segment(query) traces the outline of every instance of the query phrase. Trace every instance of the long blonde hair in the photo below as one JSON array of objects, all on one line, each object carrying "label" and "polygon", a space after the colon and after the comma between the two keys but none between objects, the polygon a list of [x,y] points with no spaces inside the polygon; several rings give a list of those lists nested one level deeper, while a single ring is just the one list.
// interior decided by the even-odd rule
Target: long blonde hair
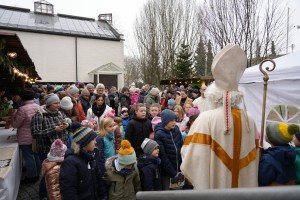
[{"label": "long blonde hair", "polygon": [[182,107],[183,106],[177,105],[174,107],[174,113],[176,108],[179,114],[178,118],[179,120],[183,120],[184,116],[184,111]]},{"label": "long blonde hair", "polygon": [[114,120],[111,118],[103,118],[100,123],[100,129],[98,133],[97,132],[98,136],[103,137],[105,137],[107,133],[106,129],[105,131],[106,127],[107,127],[112,124],[114,124]]}]

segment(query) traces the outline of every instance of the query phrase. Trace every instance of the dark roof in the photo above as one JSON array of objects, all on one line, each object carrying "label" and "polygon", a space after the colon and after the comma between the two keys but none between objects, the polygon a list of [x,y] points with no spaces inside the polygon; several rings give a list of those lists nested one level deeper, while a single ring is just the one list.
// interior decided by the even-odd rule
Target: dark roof
[{"label": "dark roof", "polygon": [[[29,55],[27,51],[23,46],[17,34],[13,33],[4,32],[0,32],[0,38],[5,42],[5,46],[3,50],[3,55],[5,55],[9,52],[15,52],[17,53],[17,57],[16,59],[24,68],[29,70],[31,77],[32,78],[36,78],[41,79],[35,69],[35,66]],[[18,66],[15,67],[18,68]]]},{"label": "dark roof", "polygon": [[80,37],[97,38],[107,40],[114,40],[121,41],[120,35],[115,29],[104,20],[96,21],[95,19],[62,14],[52,15],[40,14],[32,12],[28,9],[0,5],[0,29],[13,30],[43,33],[61,35],[77,36]]}]

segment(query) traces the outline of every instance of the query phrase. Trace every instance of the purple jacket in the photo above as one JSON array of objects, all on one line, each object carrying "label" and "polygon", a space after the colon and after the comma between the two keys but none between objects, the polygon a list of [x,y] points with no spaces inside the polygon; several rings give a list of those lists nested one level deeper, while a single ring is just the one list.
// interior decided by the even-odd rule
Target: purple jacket
[{"label": "purple jacket", "polygon": [[15,113],[14,114],[12,118],[12,126],[15,128],[17,128],[17,139],[19,144],[22,145],[27,145],[32,144],[31,125],[31,120],[32,118],[39,109],[40,106],[36,104],[35,104],[33,100],[24,101],[22,106],[18,108],[17,112]]}]

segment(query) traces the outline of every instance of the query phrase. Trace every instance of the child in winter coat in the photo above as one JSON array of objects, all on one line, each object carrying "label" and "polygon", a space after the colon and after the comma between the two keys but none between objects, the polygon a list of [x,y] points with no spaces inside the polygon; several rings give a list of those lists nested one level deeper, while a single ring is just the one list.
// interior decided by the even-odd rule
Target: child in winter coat
[{"label": "child in winter coat", "polygon": [[48,192],[48,196],[50,200],[60,200],[62,199],[60,191],[59,176],[60,172],[61,164],[64,159],[64,156],[67,149],[67,146],[59,139],[57,139],[52,143],[50,151],[47,156],[47,158],[43,161],[42,166],[42,174],[45,178],[46,186]]},{"label": "child in winter coat", "polygon": [[161,168],[160,167],[161,161],[159,157],[159,146],[156,141],[147,138],[146,137],[141,146],[144,152],[144,153],[143,157],[139,158],[138,163],[138,167],[140,174],[141,183],[142,191],[155,191],[162,190]]},{"label": "child in winter coat", "polygon": [[134,150],[131,146],[130,142],[127,140],[122,140],[121,147],[118,152],[119,155],[108,158],[105,164],[106,168],[106,173],[104,178],[108,187],[109,192],[108,193],[108,200],[115,200],[128,199],[132,200],[136,199],[136,193],[141,190],[140,183],[139,173],[136,164],[136,155]]},{"label": "child in winter coat", "polygon": [[114,144],[114,127],[115,123],[114,123],[113,119],[109,118],[103,118],[103,119],[100,124],[100,130],[98,134],[98,136],[103,138],[104,142],[104,156],[105,160],[110,157],[115,155],[116,153],[116,152]]},{"label": "child in winter coat", "polygon": [[125,133],[126,131],[127,125],[129,122],[131,118],[130,118],[128,109],[124,107],[123,109],[122,107],[121,116],[120,116],[122,119],[122,123],[124,131]]},{"label": "child in winter coat", "polygon": [[300,185],[300,132],[299,132],[295,134],[293,140],[295,146],[294,149],[296,153],[295,165],[296,171],[296,185]]},{"label": "child in winter coat", "polygon": [[294,124],[289,125],[285,123],[281,122],[268,122],[266,129],[266,141],[270,143],[271,147],[263,151],[261,159],[259,163],[259,167],[258,178],[259,186],[267,186],[290,185],[294,185],[296,177],[296,171],[294,161],[295,163],[296,154],[295,152],[288,143],[292,140],[294,134],[299,132],[299,126]]},{"label": "child in winter coat", "polygon": [[99,154],[99,152],[95,145],[96,145],[96,140],[97,134],[92,129],[81,126],[79,123],[73,123],[71,127],[73,131],[73,138],[72,142],[71,149],[67,151],[64,161],[62,162],[60,174],[60,189],[63,199],[75,199],[82,200],[86,199],[93,200],[97,200],[105,195],[106,188],[104,186],[103,180],[97,178],[97,164],[96,160]]},{"label": "child in winter coat", "polygon": [[146,106],[140,103],[136,105],[136,107],[134,117],[130,120],[127,126],[125,134],[125,139],[129,140],[137,155],[137,157],[139,157],[144,154],[141,148],[141,145],[145,138],[149,138],[151,132],[153,132],[152,129],[151,122],[150,120],[146,118]]}]

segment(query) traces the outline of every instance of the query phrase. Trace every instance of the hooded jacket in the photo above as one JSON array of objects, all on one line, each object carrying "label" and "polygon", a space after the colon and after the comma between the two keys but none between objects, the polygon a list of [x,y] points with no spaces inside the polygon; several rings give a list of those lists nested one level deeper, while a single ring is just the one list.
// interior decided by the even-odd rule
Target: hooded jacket
[{"label": "hooded jacket", "polygon": [[63,199],[82,200],[94,200],[99,199],[99,195],[101,197],[106,190],[103,184],[100,184],[101,179],[98,179],[96,175],[96,159],[99,153],[95,148],[95,154],[90,154],[81,149],[78,154],[74,154],[72,150],[67,150],[64,161],[62,162],[60,174],[60,189]]},{"label": "hooded jacket", "polygon": [[126,176],[122,174],[117,171],[114,165],[114,162],[117,157],[118,156],[113,156],[109,158],[108,158],[105,164],[106,169],[106,173],[104,178],[108,187],[108,194],[109,200],[132,200],[136,199],[136,193],[141,190],[140,183],[139,173],[137,168],[135,165],[135,168],[130,174]]},{"label": "hooded jacket", "polygon": [[296,156],[296,152],[288,145],[284,146],[278,146],[269,148],[264,151],[259,164],[259,171],[258,176],[259,186],[280,185],[293,185],[296,179],[296,175],[295,164],[294,164]]},{"label": "hooded jacket", "polygon": [[159,144],[160,150],[159,156],[161,160],[162,174],[174,178],[180,170],[180,166],[182,162],[181,154],[180,153],[182,145],[183,145],[182,136],[178,126],[175,126],[175,128],[170,130],[165,129],[162,124],[163,123],[158,123],[155,127],[155,133],[154,140]]},{"label": "hooded jacket", "polygon": [[125,107],[129,110],[130,110],[131,100],[129,96],[125,95],[122,93],[120,93],[119,96],[119,100],[121,108],[124,107]]}]

